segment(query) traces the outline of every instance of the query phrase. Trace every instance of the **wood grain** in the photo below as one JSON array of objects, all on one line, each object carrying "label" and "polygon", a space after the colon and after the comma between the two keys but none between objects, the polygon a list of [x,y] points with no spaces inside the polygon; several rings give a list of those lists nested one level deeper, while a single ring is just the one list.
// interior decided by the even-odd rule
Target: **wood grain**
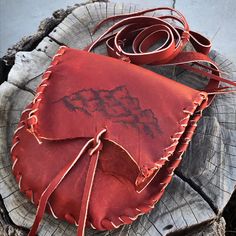
[{"label": "wood grain", "polygon": [[[140,217],[131,225],[124,226],[116,230],[104,232],[98,232],[91,229],[87,230],[87,235],[166,235],[170,233],[174,235],[181,234],[201,235],[204,231],[208,235],[224,235],[224,219],[220,216],[234,189],[236,182],[236,95],[219,95],[213,103],[204,113],[203,117],[199,123],[197,130],[180,166],[176,172],[162,199],[150,213]],[[14,224],[28,228],[32,225],[35,213],[35,208],[20,192],[11,171],[9,152],[12,136],[23,109],[33,98],[34,92],[41,79],[42,74],[49,64],[58,48],[61,44],[76,48],[82,49],[94,40],[114,21],[106,25],[93,36],[91,32],[98,21],[110,15],[134,11],[138,9],[136,5],[96,2],[81,6],[72,11],[32,52],[17,52],[15,63],[9,74],[8,81],[0,85],[0,193],[9,215]],[[193,87],[204,87],[205,81],[197,76],[178,68],[172,67],[159,68],[155,67],[147,67],[150,69]],[[75,235],[76,227],[55,219],[50,215],[46,214],[40,228],[39,235]],[[217,52],[212,51],[211,56],[220,66],[224,72],[223,76],[235,81],[235,66]],[[96,53],[105,54],[105,48],[102,46],[96,49]],[[5,225],[1,231],[6,231]],[[3,218],[0,222],[6,222]],[[23,236],[26,231],[22,231]]]}]

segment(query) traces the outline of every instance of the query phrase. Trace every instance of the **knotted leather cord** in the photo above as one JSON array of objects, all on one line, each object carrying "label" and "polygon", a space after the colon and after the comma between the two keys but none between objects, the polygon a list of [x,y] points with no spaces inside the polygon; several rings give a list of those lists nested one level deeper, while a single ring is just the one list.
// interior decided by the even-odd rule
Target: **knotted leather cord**
[{"label": "knotted leather cord", "polygon": [[83,236],[84,234],[88,208],[95,174],[97,166],[99,156],[102,145],[100,138],[106,131],[104,128],[100,133],[97,134],[96,138],[91,138],[93,139],[88,140],[74,160],[65,166],[54,178],[49,184],[42,194],[40,198],[39,203],[37,209],[36,216],[32,227],[28,235],[29,236],[35,236],[40,223],[44,214],[48,200],[52,194],[60,184],[74,166],[91,145],[93,143],[95,144],[94,148],[90,151],[89,156],[90,154],[90,160],[83,193],[82,197],[81,206],[79,217],[77,235],[79,236]]},{"label": "knotted leather cord", "polygon": [[[180,12],[174,9],[166,7],[162,7],[160,8],[155,8],[133,13],[108,17],[99,23],[95,28],[94,33],[105,23],[111,20],[120,20],[106,31],[88,47],[84,50],[90,51],[100,44],[106,41],[107,51],[109,56],[121,59],[125,61],[140,65],[148,64],[153,65],[179,65],[185,69],[209,78],[210,79],[204,91],[208,92],[208,107],[216,94],[233,92],[229,86],[225,89],[219,88],[219,83],[223,82],[231,85],[236,86],[236,82],[230,81],[221,77],[220,76],[220,71],[216,64],[207,56],[211,47],[211,42],[206,38],[197,32],[191,31],[185,18]],[[146,13],[167,10],[176,14],[174,15],[163,15],[158,17],[150,16],[142,16]],[[183,50],[189,40],[196,51],[187,52]],[[152,45],[161,41],[163,43],[157,49],[151,50]],[[180,23],[182,28],[168,21],[171,20],[175,23]],[[188,64],[198,65],[200,69],[189,65]],[[126,50],[127,47],[132,48],[131,52]],[[202,69],[206,69],[211,71],[210,73]],[[207,63],[209,66],[201,63]]]}]

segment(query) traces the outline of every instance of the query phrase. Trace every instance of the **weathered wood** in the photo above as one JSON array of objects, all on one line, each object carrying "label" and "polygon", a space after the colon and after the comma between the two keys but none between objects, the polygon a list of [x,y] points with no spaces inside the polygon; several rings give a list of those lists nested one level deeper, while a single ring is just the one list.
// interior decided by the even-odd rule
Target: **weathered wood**
[{"label": "weathered wood", "polygon": [[[125,226],[110,232],[100,232],[99,235],[165,235],[169,233],[176,234],[203,235],[224,235],[224,219],[219,216],[227,203],[233,191],[236,181],[236,95],[219,95],[210,108],[205,111],[202,119],[199,123],[196,133],[185,156],[172,181],[161,200],[149,214],[140,217],[131,225]],[[118,4],[97,2],[92,4],[88,4],[77,8],[70,14],[31,52],[19,52],[16,57],[15,64],[9,74],[8,81],[0,86],[0,193],[10,217],[15,224],[28,228],[32,225],[35,213],[35,208],[19,191],[11,171],[11,166],[9,154],[13,132],[19,119],[21,110],[33,99],[34,92],[41,78],[43,72],[47,67],[60,44],[82,49],[90,43],[110,25],[105,26],[94,35],[90,34],[97,22],[110,15],[136,11],[137,6],[129,4]],[[39,235],[75,235],[75,227],[64,222],[56,220],[51,216],[46,214],[40,229]],[[148,67],[148,68],[171,77],[176,80],[195,87],[204,87],[204,81],[197,76],[177,68],[170,67],[164,68]],[[231,79],[235,78],[235,67],[225,58],[213,51],[211,55],[226,74],[223,75]],[[105,47],[99,47],[95,52],[105,54]],[[88,235],[93,235],[95,230],[87,230]]]}]

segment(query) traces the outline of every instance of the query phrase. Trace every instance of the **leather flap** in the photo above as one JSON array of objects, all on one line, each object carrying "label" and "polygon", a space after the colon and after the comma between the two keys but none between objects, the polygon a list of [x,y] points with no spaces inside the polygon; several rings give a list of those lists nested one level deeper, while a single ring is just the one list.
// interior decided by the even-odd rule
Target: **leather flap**
[{"label": "leather flap", "polygon": [[30,116],[29,123],[32,132],[43,142],[43,139],[56,140],[72,139],[80,137],[93,137],[105,127],[107,132],[104,138],[122,147],[137,165],[141,174],[137,179],[136,185],[140,185],[142,189],[153,177],[157,171],[164,163],[168,155],[173,152],[172,147],[178,142],[179,134],[183,133],[192,111],[205,99],[204,94],[171,80],[135,65],[115,59],[78,50],[63,47],[59,51],[52,63],[44,75],[42,84],[38,88],[37,93]]}]

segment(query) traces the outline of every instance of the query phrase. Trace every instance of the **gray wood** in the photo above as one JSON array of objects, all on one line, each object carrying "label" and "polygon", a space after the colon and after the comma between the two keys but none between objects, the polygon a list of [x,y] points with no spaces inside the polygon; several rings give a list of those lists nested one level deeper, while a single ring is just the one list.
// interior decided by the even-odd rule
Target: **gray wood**
[{"label": "gray wood", "polygon": [[[155,235],[180,234],[198,235],[202,234],[213,235],[224,235],[224,219],[219,215],[229,200],[236,183],[236,112],[235,108],[236,96],[231,94],[229,95],[221,95],[217,97],[211,107],[207,109],[198,125],[197,131],[183,160],[161,200],[149,214],[139,217],[134,223],[109,232],[97,232],[91,229],[87,231],[87,235],[139,235]],[[14,178],[11,173],[11,166],[9,154],[13,132],[20,117],[20,113],[33,98],[34,92],[41,79],[42,74],[49,64],[60,44],[82,49],[90,43],[113,22],[105,26],[94,35],[90,33],[98,21],[110,15],[134,11],[141,8],[131,4],[118,4],[99,2],[78,7],[70,14],[31,52],[19,52],[16,57],[15,64],[9,74],[8,81],[0,86],[0,193],[7,211],[14,224],[0,217],[0,231],[6,231],[6,225],[17,225],[29,228],[32,224],[35,213],[35,208],[19,191]],[[76,227],[55,219],[46,213],[40,228],[39,235],[75,235]],[[169,67],[164,68],[148,67],[148,68],[194,87],[203,87],[205,82],[197,76],[177,68]],[[224,76],[230,79],[235,79],[235,66],[217,52],[212,51],[211,56],[225,72]],[[97,53],[105,54],[104,46],[96,49]],[[25,231],[21,231],[23,236]]]}]

